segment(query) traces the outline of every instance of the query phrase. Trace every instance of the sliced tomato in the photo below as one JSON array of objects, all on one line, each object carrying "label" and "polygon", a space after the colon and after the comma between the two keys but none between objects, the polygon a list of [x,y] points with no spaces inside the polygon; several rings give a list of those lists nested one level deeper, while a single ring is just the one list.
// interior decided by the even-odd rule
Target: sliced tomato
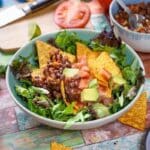
[{"label": "sliced tomato", "polygon": [[71,1],[66,1],[60,4],[57,8],[55,12],[54,19],[56,24],[61,27],[64,28],[77,28],[84,27],[87,23],[90,17],[90,10],[88,6],[83,2],[81,2],[70,0]]}]

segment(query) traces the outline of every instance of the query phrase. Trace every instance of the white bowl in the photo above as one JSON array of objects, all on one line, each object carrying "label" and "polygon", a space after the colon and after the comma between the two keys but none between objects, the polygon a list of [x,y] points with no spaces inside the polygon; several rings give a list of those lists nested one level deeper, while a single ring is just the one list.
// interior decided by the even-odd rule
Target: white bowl
[{"label": "white bowl", "polygon": [[[116,1],[117,0],[113,0],[110,6],[109,12],[111,23],[113,24],[115,32],[117,35],[118,36],[125,42],[137,51],[141,52],[145,52],[146,53],[150,52],[150,34],[146,33],[139,33],[125,28],[121,25],[115,20],[114,15],[118,12],[119,8],[119,6]],[[143,2],[150,2],[150,0],[124,0],[125,4],[133,4]]]},{"label": "white bowl", "polygon": [[[16,103],[20,108],[37,120],[42,123],[56,128],[64,129],[65,123],[65,122],[58,121],[43,117],[33,112],[32,112],[28,109],[26,104],[17,94],[14,87],[18,82],[12,72],[10,68],[10,66],[8,66],[6,76],[7,85],[9,92]],[[135,98],[125,107],[121,110],[116,113],[111,115],[104,118],[98,119],[96,120],[76,123],[68,129],[73,130],[77,130],[94,128],[99,127],[103,125],[107,124],[114,121],[130,109],[134,104],[142,92],[143,90],[144,85],[142,84],[138,91],[138,92]],[[39,37],[29,42],[19,50],[17,51],[10,62],[10,63],[21,55],[22,56],[26,57],[30,55],[32,51],[33,54],[35,50],[35,42],[38,38],[38,40],[47,41],[51,38],[54,38],[57,34],[59,32],[54,32],[56,33],[50,33]],[[127,59],[130,63],[133,59],[137,59],[138,64],[143,70],[143,75],[145,75],[144,67],[142,62],[138,55],[136,53],[131,47],[127,45],[126,50]],[[89,40],[99,34],[97,33],[99,32],[88,30],[80,30],[76,29],[78,30],[67,30],[70,31],[76,32],[79,37],[84,40]]]}]

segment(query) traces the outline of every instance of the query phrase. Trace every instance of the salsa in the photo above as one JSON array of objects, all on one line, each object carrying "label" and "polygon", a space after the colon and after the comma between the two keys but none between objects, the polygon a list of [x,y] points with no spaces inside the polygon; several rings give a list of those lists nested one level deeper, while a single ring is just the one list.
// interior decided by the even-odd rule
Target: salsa
[{"label": "salsa", "polygon": [[[128,6],[132,13],[143,15],[145,18],[140,24],[134,31],[142,33],[150,33],[150,2],[146,3],[142,2],[141,3],[128,5]],[[121,8],[115,16],[115,18],[118,22],[120,24],[126,28],[131,30],[128,20],[128,16],[129,17],[127,13],[123,10]]]}]

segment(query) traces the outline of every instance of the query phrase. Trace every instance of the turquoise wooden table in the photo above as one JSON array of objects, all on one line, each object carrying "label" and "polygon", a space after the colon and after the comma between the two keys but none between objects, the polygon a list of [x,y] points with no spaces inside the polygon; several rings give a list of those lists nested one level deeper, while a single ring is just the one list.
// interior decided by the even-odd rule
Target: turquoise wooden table
[{"label": "turquoise wooden table", "polygon": [[[98,128],[94,129],[79,131],[73,131],[61,130],[45,126],[39,123],[31,117],[18,108],[10,96],[7,90],[5,79],[1,77],[0,82],[0,122],[0,150],[49,150],[51,140],[52,141],[57,141],[58,143],[62,143],[68,146],[70,146],[77,150],[144,150],[144,141],[146,130],[143,133],[138,130],[133,128],[122,124],[116,121],[103,127]],[[146,78],[146,82],[145,89],[149,95],[150,100],[150,80]],[[150,103],[148,103],[147,122],[147,128],[150,127]]]}]

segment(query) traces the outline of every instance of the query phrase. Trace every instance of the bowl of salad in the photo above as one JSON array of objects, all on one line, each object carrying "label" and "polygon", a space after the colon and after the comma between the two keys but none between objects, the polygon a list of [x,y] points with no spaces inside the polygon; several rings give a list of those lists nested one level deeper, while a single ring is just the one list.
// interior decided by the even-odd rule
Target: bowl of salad
[{"label": "bowl of salad", "polygon": [[150,52],[150,46],[149,42],[150,38],[150,13],[149,9],[150,5],[150,0],[123,0],[125,4],[126,4],[133,14],[138,14],[144,16],[144,18],[135,29],[132,29],[129,24],[128,17],[129,19],[129,16],[118,4],[116,0],[113,0],[110,6],[109,12],[111,21],[114,27],[114,29],[117,35],[124,41],[137,51],[144,52]]},{"label": "bowl of salad", "polygon": [[113,33],[104,31],[101,34],[95,31],[74,29],[70,30],[61,31],[40,36],[29,42],[19,50],[17,52],[13,57],[8,67],[6,75],[8,88],[11,95],[14,100],[20,108],[40,122],[56,128],[75,130],[84,129],[88,129],[98,127],[114,121],[131,108],[140,95],[143,89],[145,71],[142,61],[133,49],[116,38]]}]

